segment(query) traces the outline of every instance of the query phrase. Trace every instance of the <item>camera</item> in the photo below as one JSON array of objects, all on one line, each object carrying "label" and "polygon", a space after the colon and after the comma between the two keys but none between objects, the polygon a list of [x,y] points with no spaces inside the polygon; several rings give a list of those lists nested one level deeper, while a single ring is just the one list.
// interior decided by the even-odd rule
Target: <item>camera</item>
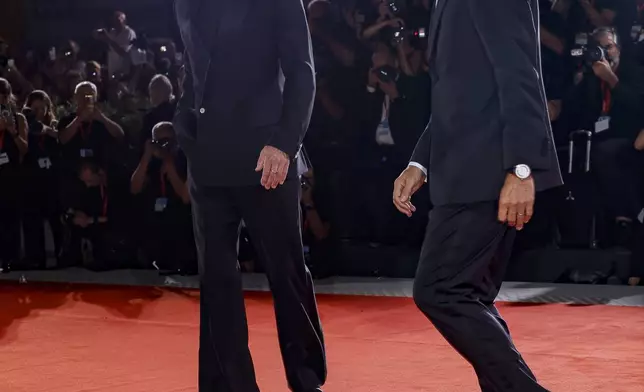
[{"label": "camera", "polygon": [[6,120],[10,120],[12,116],[11,110],[10,110],[9,106],[2,104],[0,104],[0,118],[2,118]]},{"label": "camera", "polygon": [[387,5],[389,9],[393,15],[397,15],[400,14],[401,10],[401,7],[398,0],[384,0],[387,1]]},{"label": "camera", "polygon": [[571,50],[571,56],[581,62],[589,66],[595,63],[606,59],[606,52],[601,46],[594,44],[586,45]]},{"label": "camera", "polygon": [[398,80],[399,74],[395,67],[388,65],[380,67],[375,70],[377,77],[381,82],[386,83],[395,82]]},{"label": "camera", "polygon": [[391,42],[393,46],[395,46],[401,43],[402,43],[405,38],[406,30],[404,26],[400,25],[396,27],[392,27],[390,31],[391,37]]},{"label": "camera", "polygon": [[165,138],[167,139],[153,139],[151,140],[151,144],[162,149],[170,149],[172,142],[172,141],[173,140]]}]

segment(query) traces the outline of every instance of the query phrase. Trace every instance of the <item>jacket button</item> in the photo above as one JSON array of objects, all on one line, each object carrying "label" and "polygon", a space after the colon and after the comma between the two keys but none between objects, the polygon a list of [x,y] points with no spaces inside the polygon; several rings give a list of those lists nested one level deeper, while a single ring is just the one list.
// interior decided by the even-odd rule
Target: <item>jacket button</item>
[{"label": "jacket button", "polygon": [[200,108],[199,111],[200,114],[204,114],[205,113],[205,109],[204,108]]}]

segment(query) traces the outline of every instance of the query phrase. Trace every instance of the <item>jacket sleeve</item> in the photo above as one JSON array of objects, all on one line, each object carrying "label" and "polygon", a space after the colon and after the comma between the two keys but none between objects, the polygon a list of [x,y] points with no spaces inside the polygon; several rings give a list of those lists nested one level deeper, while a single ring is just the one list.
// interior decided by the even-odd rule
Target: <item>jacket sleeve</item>
[{"label": "jacket sleeve", "polygon": [[302,0],[276,0],[276,25],[278,29],[278,46],[281,68],[284,76],[282,113],[278,129],[272,134],[267,144],[285,152],[292,160],[297,155],[308,128],[313,106],[315,93],[315,78],[312,49],[306,15]]},{"label": "jacket sleeve", "polygon": [[421,166],[427,176],[429,170],[430,154],[431,139],[430,134],[431,118],[429,123],[419,139],[411,157],[410,164],[414,164],[413,163]]},{"label": "jacket sleeve", "polygon": [[534,170],[547,170],[551,168],[550,149],[550,128],[543,84],[541,77],[541,64],[539,48],[539,23],[537,2],[530,0],[468,0],[470,7],[471,17],[489,60],[493,68],[496,81],[503,125],[503,160],[505,169],[510,169],[519,164],[526,164]]},{"label": "jacket sleeve", "polygon": [[178,100],[173,122],[175,128],[179,134],[186,135],[192,135],[195,130],[191,128],[196,125],[194,101],[194,91],[192,75],[191,76],[192,71],[188,54],[184,53],[184,66],[185,77],[182,84],[182,93]]}]

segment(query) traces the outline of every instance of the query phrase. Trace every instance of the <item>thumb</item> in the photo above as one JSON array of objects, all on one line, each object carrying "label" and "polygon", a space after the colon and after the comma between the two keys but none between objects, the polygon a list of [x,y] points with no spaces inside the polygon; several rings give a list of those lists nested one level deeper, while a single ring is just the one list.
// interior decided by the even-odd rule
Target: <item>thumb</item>
[{"label": "thumb", "polygon": [[402,185],[402,187],[399,198],[403,202],[407,202],[411,199],[412,189],[412,185],[409,180],[405,180]]},{"label": "thumb", "polygon": [[262,171],[264,167],[265,163],[265,158],[263,154],[260,154],[255,171],[258,172]]}]

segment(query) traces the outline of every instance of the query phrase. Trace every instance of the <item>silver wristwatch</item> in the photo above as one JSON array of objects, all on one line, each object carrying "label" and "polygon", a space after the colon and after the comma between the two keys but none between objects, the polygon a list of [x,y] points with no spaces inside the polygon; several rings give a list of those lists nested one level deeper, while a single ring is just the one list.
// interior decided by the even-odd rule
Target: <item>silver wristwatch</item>
[{"label": "silver wristwatch", "polygon": [[531,170],[529,166],[524,164],[520,164],[516,166],[515,166],[513,170],[513,174],[517,177],[522,180],[528,179],[531,175]]}]

